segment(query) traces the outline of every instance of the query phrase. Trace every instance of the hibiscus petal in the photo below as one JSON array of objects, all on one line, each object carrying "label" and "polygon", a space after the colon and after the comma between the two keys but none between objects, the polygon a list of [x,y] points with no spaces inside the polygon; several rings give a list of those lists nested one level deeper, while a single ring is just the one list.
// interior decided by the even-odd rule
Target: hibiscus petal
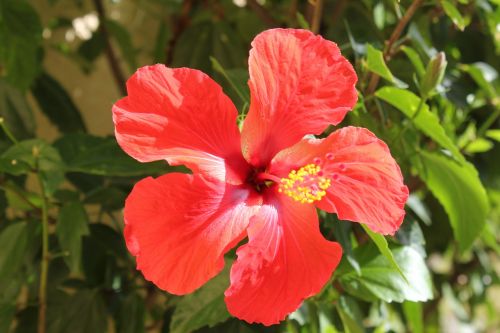
[{"label": "hibiscus petal", "polygon": [[126,243],[129,250],[136,257],[137,269],[141,270],[145,277],[162,289],[174,294],[185,294],[193,291],[222,270],[224,265],[223,255],[246,236],[246,229],[250,219],[259,209],[260,203],[250,189],[215,181],[209,181],[202,177],[177,173],[171,173],[155,179],[148,177],[137,183],[126,201],[124,214]]},{"label": "hibiscus petal", "polygon": [[260,34],[253,40],[249,60],[251,101],[250,110],[243,127],[242,138],[243,151],[248,161],[255,166],[265,166],[277,152],[296,143],[306,134],[319,134],[330,124],[338,124],[357,101],[357,93],[355,87],[357,76],[350,63],[342,56],[336,44],[306,30],[290,29],[271,29]]},{"label": "hibiscus petal", "polygon": [[339,244],[325,240],[319,230],[317,213],[314,206],[299,204],[286,197],[271,192],[257,215],[252,219],[248,230],[249,242],[237,250],[237,260],[232,266],[230,278],[231,284],[225,293],[225,300],[229,311],[232,315],[250,323],[257,322],[266,325],[275,324],[282,320],[290,313],[298,308],[304,299],[319,292],[328,281],[340,260],[342,251]]},{"label": "hibiscus petal", "polygon": [[127,82],[128,96],[117,102],[113,107],[113,116],[116,138],[121,147],[131,156],[142,162],[146,162],[165,159],[172,165],[184,164],[195,172],[201,172],[217,179],[240,183],[245,179],[248,167],[241,154],[240,135],[236,124],[237,110],[218,84],[205,74],[197,70],[183,68],[173,69],[160,65],[141,67]]},{"label": "hibiscus petal", "polygon": [[384,234],[394,234],[402,223],[405,213],[404,206],[408,196],[408,188],[404,185],[402,175],[398,165],[391,155],[387,145],[367,129],[354,127],[346,127],[334,132],[324,139],[306,139],[292,147],[279,153],[271,163],[270,173],[283,177],[291,170],[297,169],[304,165],[320,161],[325,175],[331,179],[332,183],[327,190],[327,195],[317,204],[318,208],[331,212],[336,212],[340,219],[361,222],[367,225],[371,230]]}]

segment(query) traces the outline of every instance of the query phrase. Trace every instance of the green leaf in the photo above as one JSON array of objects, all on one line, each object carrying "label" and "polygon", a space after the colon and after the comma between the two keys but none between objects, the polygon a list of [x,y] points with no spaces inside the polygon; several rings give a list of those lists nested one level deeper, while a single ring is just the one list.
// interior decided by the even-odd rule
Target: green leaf
[{"label": "green leaf", "polygon": [[441,154],[422,151],[418,156],[419,162],[415,157],[415,162],[419,175],[433,194],[443,206],[449,217],[450,221],[455,237],[459,244],[461,250],[467,250],[476,238],[481,232],[484,226],[489,208],[486,192],[473,165],[466,162],[460,164]]},{"label": "green leaf", "polygon": [[60,332],[84,333],[93,332],[107,332],[107,310],[98,290],[94,290],[84,289],[77,292],[68,298],[65,311],[60,314],[63,318],[60,323]]},{"label": "green leaf", "polygon": [[409,59],[410,61],[413,65],[415,69],[417,74],[420,78],[424,76],[425,72],[425,67],[419,55],[413,48],[403,45],[401,49],[406,55]]},{"label": "green leaf", "polygon": [[120,319],[118,329],[117,331],[123,333],[143,333],[145,327],[144,323],[145,311],[145,304],[144,299],[135,293],[130,293],[124,300],[121,307],[120,312]]},{"label": "green leaf", "polygon": [[213,69],[217,72],[223,75],[234,91],[243,102],[248,104],[250,101],[250,95],[246,85],[246,81],[248,80],[248,75],[237,75],[240,73],[229,70],[225,70],[221,64],[214,57],[210,57],[212,64]]},{"label": "green leaf", "polygon": [[66,164],[66,171],[73,172],[79,172],[96,175],[111,176],[126,176],[149,175],[163,173],[170,169],[165,162],[141,163],[138,162],[124,153],[113,138],[105,138],[79,133],[65,135],[53,144],[59,151]]},{"label": "green leaf", "polygon": [[363,317],[360,310],[358,305],[355,300],[346,295],[342,295],[336,304],[336,308],[338,312],[344,327],[345,333],[364,333],[365,331],[362,325],[362,321]]},{"label": "green leaf", "polygon": [[70,202],[63,206],[60,211],[57,223],[56,232],[59,242],[62,251],[66,251],[69,253],[63,257],[71,272],[77,274],[81,272],[82,236],[89,235],[88,220],[87,214],[83,206],[80,202]]},{"label": "green leaf", "polygon": [[367,44],[367,49],[366,47],[367,55],[367,66],[369,70],[373,72],[382,77],[390,82],[394,82],[394,77],[384,61],[384,57],[382,51],[375,49],[371,44]]},{"label": "green leaf", "polygon": [[16,139],[24,139],[34,136],[35,126],[33,113],[23,93],[14,88],[2,79],[0,77],[0,117],[3,118],[8,129],[12,132]]},{"label": "green leaf", "polygon": [[217,276],[208,282],[203,287],[191,294],[184,296],[178,304],[174,312],[170,325],[170,333],[179,333],[190,332],[205,326],[211,327],[226,320],[230,317],[224,302],[224,292],[229,284],[229,272],[232,262],[226,261],[224,270]]},{"label": "green leaf", "polygon": [[63,181],[64,177],[63,172],[64,166],[60,156],[57,150],[42,140],[37,139],[33,139],[20,142],[12,146],[0,156],[0,172],[6,172],[16,175],[29,173],[27,172],[38,170],[41,174],[47,193],[50,194],[54,192],[59,184]]},{"label": "green leaf", "polygon": [[306,30],[310,30],[310,26],[307,20],[302,13],[301,13],[297,11],[296,14],[297,24],[298,22],[299,27]]},{"label": "green leaf", "polygon": [[405,315],[406,319],[408,323],[408,327],[410,328],[412,333],[424,333],[423,313],[422,308],[422,303],[407,301],[403,303],[403,311]]},{"label": "green leaf", "polygon": [[[450,151],[455,158],[459,161],[466,161],[454,143],[447,135],[444,129],[441,125],[438,117],[434,113],[430,112],[429,108],[425,103],[421,104],[422,102],[420,98],[408,90],[392,87],[383,87],[374,94],[379,98],[390,104],[400,111],[405,115],[412,120],[416,127],[422,132],[444,148]],[[420,110],[418,110],[420,105]]]},{"label": "green leaf", "polygon": [[138,67],[136,59],[137,50],[133,46],[131,35],[125,27],[116,21],[112,20],[107,20],[106,25],[110,33],[117,43],[120,48],[122,56],[129,66],[130,72],[134,72]]},{"label": "green leaf", "polygon": [[415,301],[426,301],[432,298],[432,284],[430,274],[422,257],[413,248],[405,246],[394,248],[392,252],[396,261],[404,274],[408,279],[408,283],[403,279],[386,257],[378,253],[373,244],[368,244],[359,247],[354,251],[361,268],[361,274],[359,275],[348,265],[343,261],[336,272],[337,279],[345,290],[351,294],[364,300],[371,301],[378,299],[388,302],[402,302],[406,300]]},{"label": "green leaf", "polygon": [[24,257],[28,246],[29,234],[29,230],[25,222],[11,224],[5,228],[4,228],[0,234],[0,242],[2,249],[0,252],[0,285],[12,277],[20,268],[22,266]]},{"label": "green leaf", "polygon": [[490,81],[493,81],[497,74],[495,70],[488,65],[484,63],[475,63],[473,64],[464,64],[459,66],[459,68],[469,74],[476,83],[486,94],[490,99],[495,99],[498,95],[496,90]]},{"label": "green leaf", "polygon": [[461,31],[463,31],[466,25],[465,19],[463,17],[454,4],[448,0],[441,0],[441,4],[446,14]]},{"label": "green leaf", "polygon": [[15,304],[7,303],[0,303],[0,332],[9,332],[9,327],[10,327],[15,315],[16,311],[16,306]]},{"label": "green leaf", "polygon": [[487,130],[485,134],[488,137],[498,142],[500,142],[500,129],[493,129],[491,130]]},{"label": "green leaf", "polygon": [[386,258],[391,264],[393,268],[397,271],[406,282],[408,282],[408,280],[396,261],[390,249],[387,241],[383,235],[371,231],[366,225],[362,224],[361,225],[365,231],[370,237],[373,241],[379,250],[381,254],[383,254]]},{"label": "green leaf", "polygon": [[37,51],[41,41],[41,37],[42,27],[38,15],[29,3],[23,0],[4,0],[0,2],[0,63],[5,71],[7,81],[22,90],[28,89],[39,70],[39,56]]},{"label": "green leaf", "polygon": [[483,138],[478,138],[468,143],[465,147],[465,152],[470,154],[481,153],[486,152],[492,149],[494,145],[491,141]]},{"label": "green leaf", "polygon": [[79,111],[69,95],[63,87],[51,76],[44,71],[35,81],[31,90],[41,110],[58,129],[61,133],[78,132],[78,131],[85,132],[86,130],[85,125]]},{"label": "green leaf", "polygon": [[153,63],[166,63],[166,45],[168,45],[168,42],[171,37],[171,33],[169,29],[167,24],[162,20],[159,24],[157,32],[153,54]]},{"label": "green leaf", "polygon": [[185,66],[202,70],[209,74],[213,73],[209,57],[211,56],[218,60],[224,68],[238,68],[246,66],[247,55],[243,47],[242,41],[233,28],[223,21],[212,22],[202,18],[199,22],[188,27],[183,33],[176,44],[172,66],[177,67]]}]

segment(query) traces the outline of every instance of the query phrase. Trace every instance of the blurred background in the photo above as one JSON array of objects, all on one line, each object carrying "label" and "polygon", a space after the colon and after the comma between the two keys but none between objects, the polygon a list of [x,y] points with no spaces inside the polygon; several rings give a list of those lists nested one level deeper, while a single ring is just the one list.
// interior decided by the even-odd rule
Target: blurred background
[{"label": "blurred background", "polygon": [[[499,244],[500,204],[500,78],[500,0],[275,0],[0,0],[0,332],[314,332],[500,332]],[[336,43],[358,72],[359,102],[340,126],[354,125],[368,128],[387,143],[401,168],[411,193],[403,226],[394,237],[382,237],[357,224],[337,220],[335,215],[320,213],[323,236],[341,243],[344,251],[343,261],[323,291],[307,301],[282,324],[269,327],[249,324],[229,317],[222,294],[227,287],[230,262],[236,257],[234,251],[228,253],[225,271],[194,293],[181,297],[167,294],[142,278],[124,245],[122,208],[126,197],[138,179],[173,171],[190,172],[183,167],[171,167],[162,162],[141,164],[125,155],[114,141],[111,105],[126,94],[125,80],[139,67],[156,63],[200,69],[219,82],[244,116],[249,102],[247,59],[251,41],[260,31],[276,27],[307,28]]]}]

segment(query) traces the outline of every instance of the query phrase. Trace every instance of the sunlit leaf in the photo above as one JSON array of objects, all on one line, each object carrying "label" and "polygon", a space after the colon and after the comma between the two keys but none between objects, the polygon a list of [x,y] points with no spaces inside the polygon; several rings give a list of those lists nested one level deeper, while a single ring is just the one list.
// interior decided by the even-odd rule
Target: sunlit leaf
[{"label": "sunlit leaf", "polygon": [[355,251],[355,255],[361,267],[361,275],[359,275],[343,261],[335,274],[338,280],[346,291],[357,297],[368,301],[372,301],[379,298],[387,302],[402,302],[406,300],[415,301],[426,301],[433,298],[432,285],[430,274],[422,257],[413,248],[404,246],[391,249],[396,261],[408,280],[408,283],[404,280],[399,272],[393,268],[393,266],[389,260],[375,249],[373,244],[370,244],[358,247]]},{"label": "sunlit leaf", "polygon": [[439,119],[434,113],[430,112],[429,107],[424,103],[422,103],[421,99],[410,91],[393,87],[383,87],[374,94],[379,98],[390,104],[400,111],[410,119],[420,131],[451,152],[458,161],[464,161],[464,158],[452,140],[449,138],[441,124]]},{"label": "sunlit leaf", "polygon": [[217,276],[208,282],[203,287],[191,294],[184,296],[175,309],[170,325],[170,333],[180,333],[193,331],[204,326],[213,326],[228,319],[229,317],[224,300],[224,291],[229,285],[229,271],[231,266],[231,262],[226,262],[224,270]]},{"label": "sunlit leaf", "polygon": [[419,153],[420,164],[415,159],[419,174],[434,195],[440,202],[448,214],[455,236],[462,250],[468,249],[484,227],[489,206],[485,190],[474,167],[468,163],[464,163],[460,164],[441,154],[423,151]]}]

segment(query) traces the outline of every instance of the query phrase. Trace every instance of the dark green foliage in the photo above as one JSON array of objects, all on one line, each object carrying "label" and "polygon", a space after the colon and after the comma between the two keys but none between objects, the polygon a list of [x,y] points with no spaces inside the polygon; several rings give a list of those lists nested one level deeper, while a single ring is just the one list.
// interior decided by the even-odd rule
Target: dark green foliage
[{"label": "dark green foliage", "polygon": [[[249,109],[247,58],[253,36],[270,27],[310,28],[314,19],[314,0],[247,1],[248,5],[240,8],[230,0],[217,1],[163,0],[120,1],[102,0],[0,0],[0,332],[37,332],[42,264],[47,263],[46,306],[46,333],[245,332],[319,333],[499,331],[500,207],[500,3],[496,0],[369,1],[315,0],[323,5],[319,31],[324,38],[335,41],[358,73],[358,103],[341,124],[366,127],[387,143],[399,164],[411,194],[404,223],[394,236],[381,236],[358,224],[338,220],[336,215],[319,212],[321,231],[326,238],[341,243],[344,258],[328,284],[279,325],[270,327],[242,322],[230,316],[223,301],[234,251],[229,252],[223,272],[190,295],[180,297],[166,293],[144,279],[124,243],[122,210],[129,191],[140,178],[172,172],[190,172],[185,167],[170,166],[164,161],[141,164],[123,152],[109,130],[108,136],[97,136],[90,121],[97,112],[108,112],[111,125],[111,106],[119,96],[109,97],[97,111],[82,108],[73,89],[55,79],[62,77],[47,65],[51,57],[62,58],[98,85],[114,85],[129,76],[137,67],[156,63],[201,69],[218,81],[240,112],[240,124]],[[87,38],[66,38],[75,33],[74,19],[98,11],[94,4],[102,4],[101,29],[94,29]],[[40,137],[35,119],[37,112],[58,129],[50,141]],[[94,75],[97,71],[105,72],[106,82],[98,82]],[[405,26],[399,26],[410,9],[415,9]],[[43,245],[48,246],[49,256],[44,258]],[[48,226],[45,239],[43,225]]]}]

